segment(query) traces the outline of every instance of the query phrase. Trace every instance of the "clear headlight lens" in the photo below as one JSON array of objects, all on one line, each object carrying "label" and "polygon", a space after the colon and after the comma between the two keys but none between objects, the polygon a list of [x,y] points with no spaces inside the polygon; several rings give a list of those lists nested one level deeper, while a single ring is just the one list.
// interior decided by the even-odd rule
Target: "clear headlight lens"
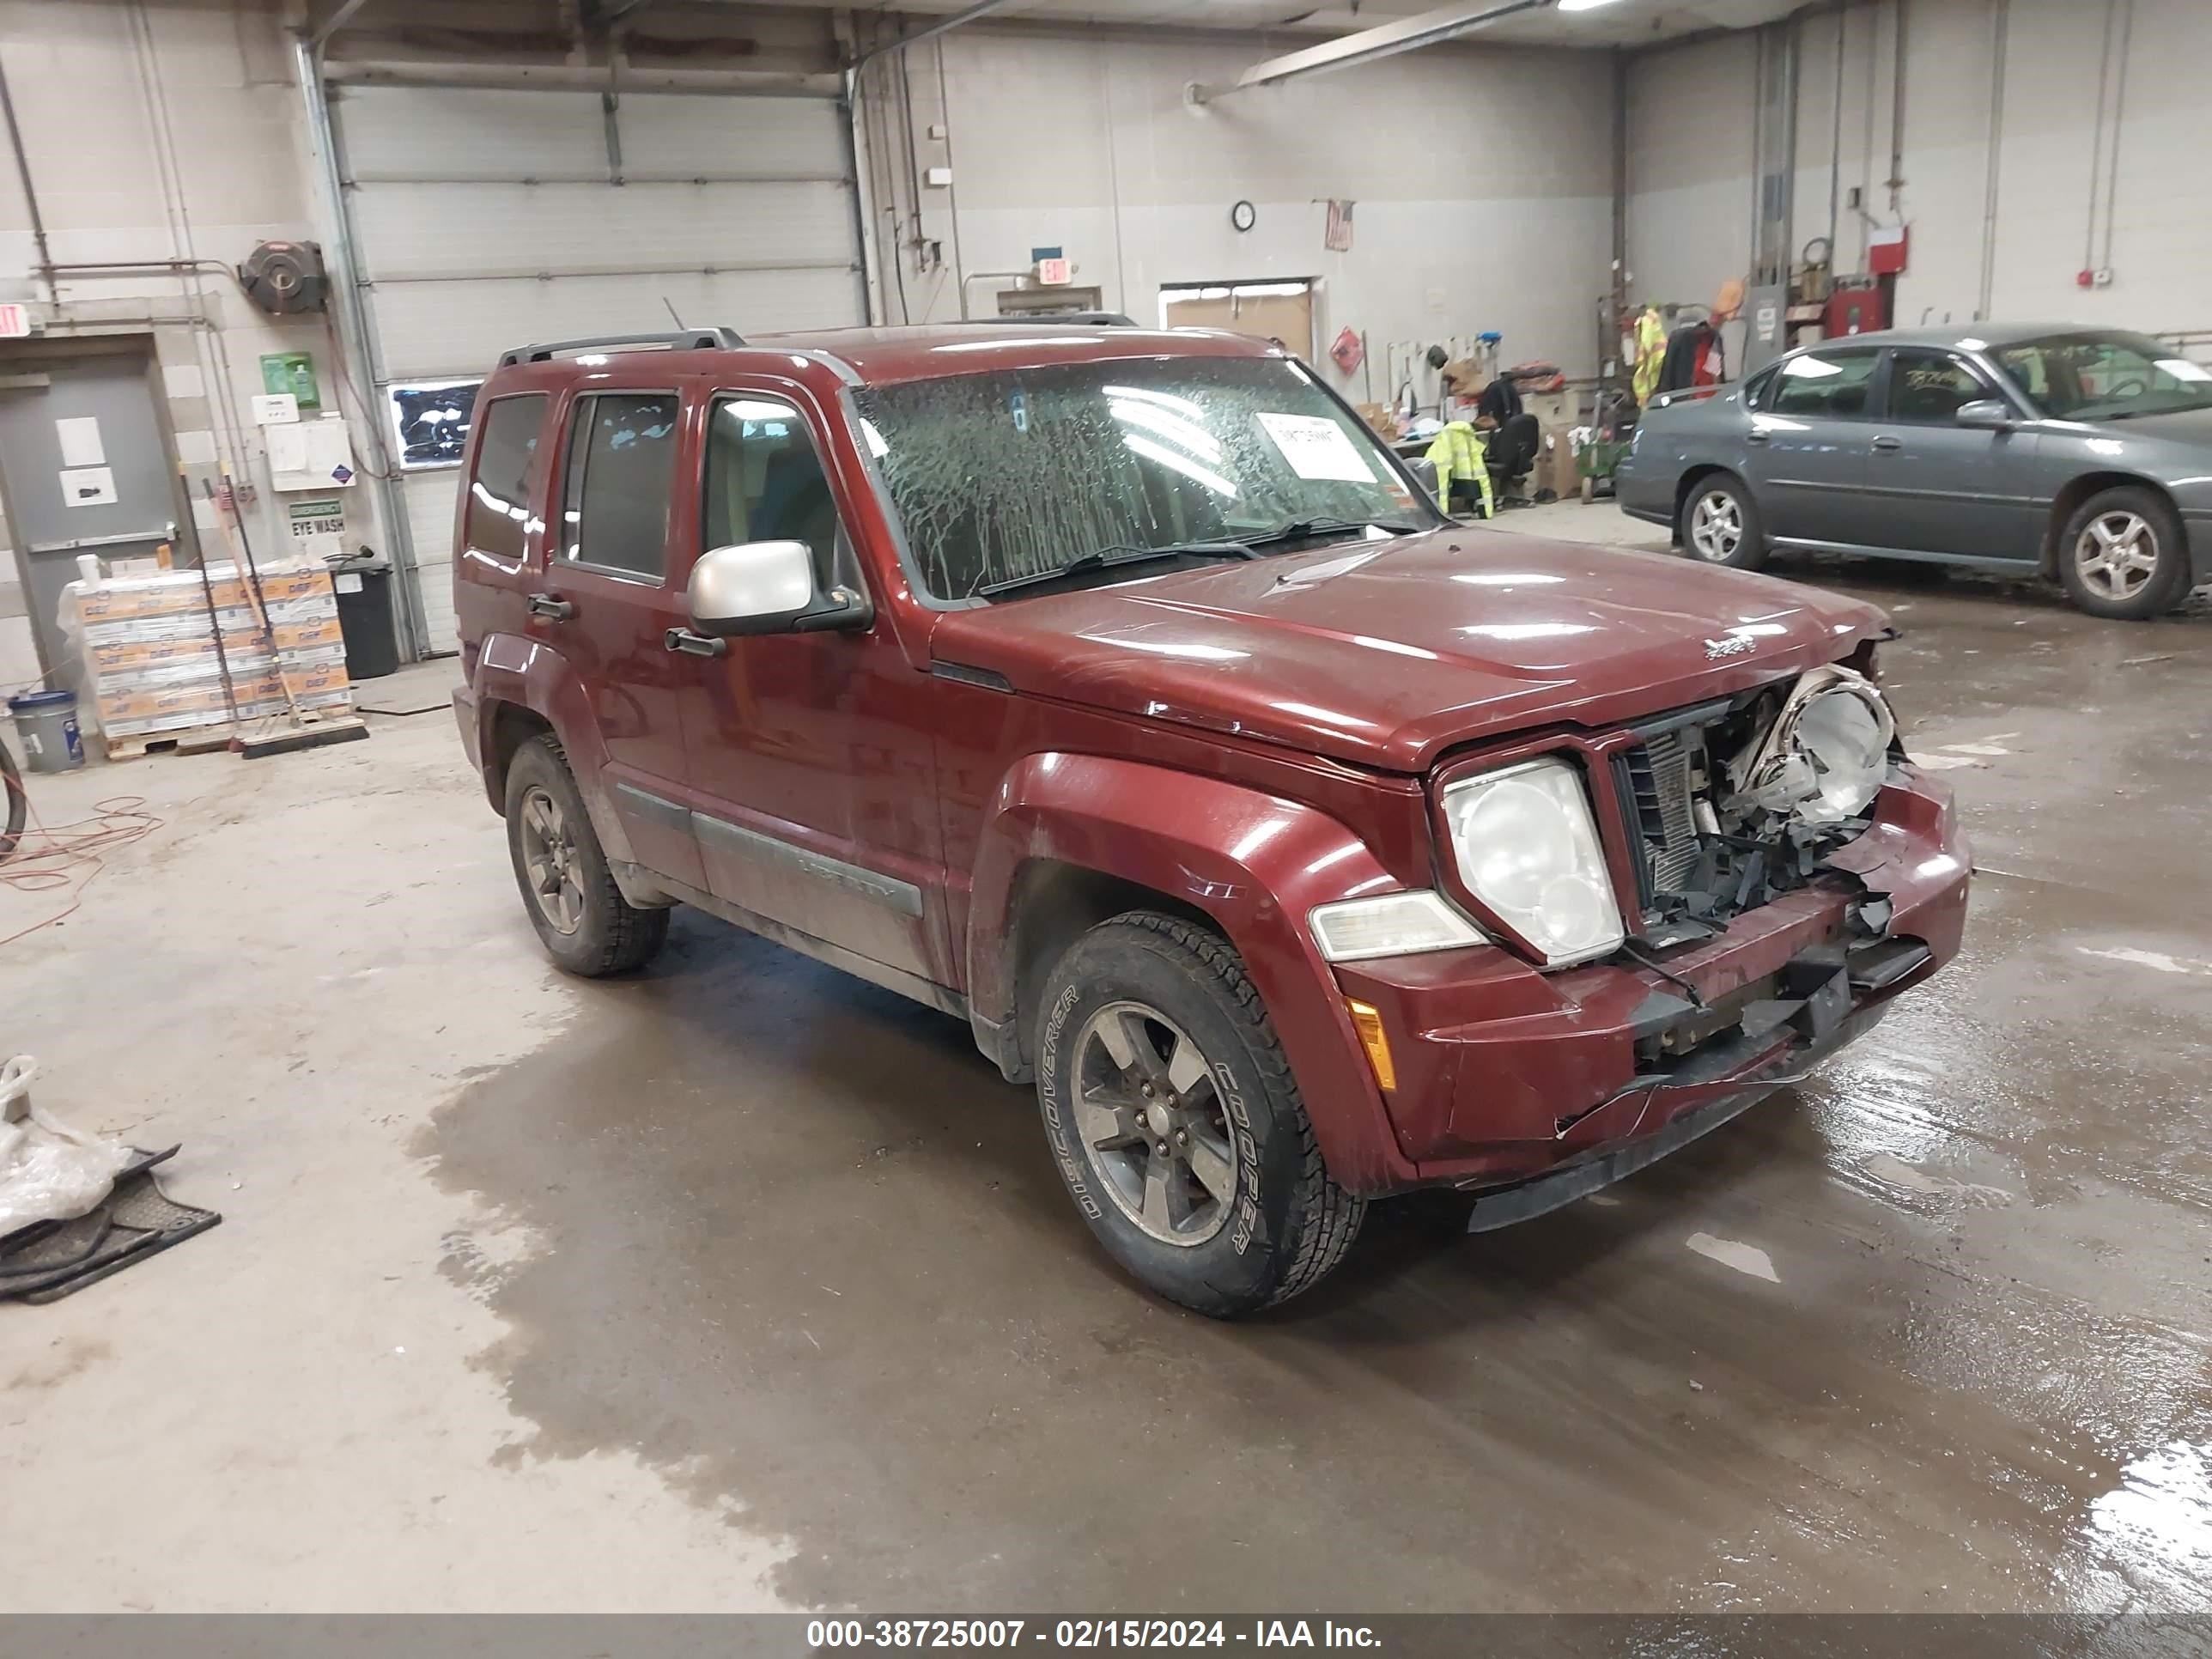
[{"label": "clear headlight lens", "polygon": [[1833,823],[1857,816],[1875,799],[1887,778],[1889,732],[1865,697],[1843,690],[1817,696],[1802,711],[1794,740],[1814,773],[1814,793],[1797,808],[1794,815],[1805,823]]},{"label": "clear headlight lens", "polygon": [[1462,878],[1473,893],[1556,966],[1608,953],[1623,943],[1625,933],[1583,781],[1576,769],[1562,760],[1541,760],[1452,783],[1443,793],[1443,811]]},{"label": "clear headlight lens", "polygon": [[1331,962],[1349,962],[1471,946],[1487,942],[1482,933],[1433,891],[1423,890],[1341,902],[1319,907],[1310,912],[1309,923],[1323,957]]}]

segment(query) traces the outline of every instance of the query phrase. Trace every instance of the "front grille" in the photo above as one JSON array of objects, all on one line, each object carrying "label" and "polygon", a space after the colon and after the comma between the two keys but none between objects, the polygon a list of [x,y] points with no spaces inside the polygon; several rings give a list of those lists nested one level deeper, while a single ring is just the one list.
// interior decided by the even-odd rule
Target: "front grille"
[{"label": "front grille", "polygon": [[1677,730],[1656,735],[1643,746],[1647,786],[1639,789],[1637,805],[1656,889],[1662,892],[1679,890],[1695,866],[1699,850],[1692,789],[1692,753],[1689,735]]},{"label": "front grille", "polygon": [[1696,819],[1694,787],[1695,763],[1703,748],[1703,732],[1696,725],[1675,722],[1648,732],[1640,744],[1615,757],[1615,782],[1632,838],[1640,854],[1638,872],[1640,900],[1650,909],[1662,896],[1681,891],[1696,869],[1702,849]]}]

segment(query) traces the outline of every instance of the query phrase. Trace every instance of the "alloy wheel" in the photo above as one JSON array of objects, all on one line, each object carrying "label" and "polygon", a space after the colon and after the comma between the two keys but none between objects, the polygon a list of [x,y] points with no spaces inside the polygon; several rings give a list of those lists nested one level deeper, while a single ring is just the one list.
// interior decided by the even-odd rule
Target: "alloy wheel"
[{"label": "alloy wheel", "polygon": [[561,805],[543,787],[532,787],[525,793],[521,805],[520,830],[526,872],[535,902],[546,922],[562,935],[574,934],[582,922],[583,902],[576,846]]},{"label": "alloy wheel", "polygon": [[1139,1001],[1117,1001],[1103,1007],[1085,1024],[1076,1042],[1074,1121],[1090,1161],[1118,1208],[1149,1237],[1171,1245],[1195,1248],[1218,1234],[1234,1210],[1240,1179],[1232,1131],[1209,1062],[1189,1036],[1159,1011]]},{"label": "alloy wheel", "polygon": [[1740,504],[1728,491],[1715,489],[1705,493],[1693,507],[1688,538],[1694,551],[1702,558],[1713,562],[1726,562],[1741,545],[1744,530]]},{"label": "alloy wheel", "polygon": [[2103,514],[2087,524],[2077,540],[2074,558],[2084,587],[2097,597],[2112,601],[2133,599],[2154,577],[2160,558],[2155,532],[2142,515],[2123,509]]}]

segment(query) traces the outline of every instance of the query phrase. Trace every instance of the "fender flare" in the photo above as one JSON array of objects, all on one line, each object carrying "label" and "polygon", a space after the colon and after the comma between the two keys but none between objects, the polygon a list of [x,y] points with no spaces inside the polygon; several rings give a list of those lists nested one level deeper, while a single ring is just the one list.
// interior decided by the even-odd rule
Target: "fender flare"
[{"label": "fender flare", "polygon": [[477,748],[487,793],[495,811],[505,811],[495,772],[497,751],[495,738],[501,707],[510,705],[528,709],[547,721],[570,759],[570,769],[602,847],[611,861],[633,863],[635,854],[603,782],[609,757],[596,715],[582,681],[565,658],[523,636],[497,632],[485,636],[473,677],[477,726]]},{"label": "fender flare", "polygon": [[1331,969],[1311,942],[1304,918],[1316,903],[1401,887],[1355,832],[1318,809],[1243,786],[1141,762],[1050,751],[1025,757],[1007,772],[986,808],[974,866],[967,942],[967,986],[972,1015],[990,1024],[1008,1025],[1017,1018],[1016,903],[1025,866],[1048,860],[1147,887],[1191,906],[1209,918],[1237,950],[1275,1024],[1333,1179],[1355,1193],[1375,1194],[1412,1182],[1419,1173],[1402,1151]]}]

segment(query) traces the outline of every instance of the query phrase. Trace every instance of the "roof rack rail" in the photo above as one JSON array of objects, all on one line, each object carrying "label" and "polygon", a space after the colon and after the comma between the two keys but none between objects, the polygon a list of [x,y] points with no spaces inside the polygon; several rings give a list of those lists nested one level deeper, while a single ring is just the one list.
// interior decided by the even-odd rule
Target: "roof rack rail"
[{"label": "roof rack rail", "polygon": [[666,349],[670,350],[727,349],[743,347],[745,343],[734,329],[720,325],[668,331],[592,337],[526,345],[503,353],[499,361],[501,367],[550,361],[560,355],[604,350]]},{"label": "roof rack rail", "polygon": [[1094,327],[1139,327],[1133,318],[1123,313],[1104,311],[1079,311],[1026,314],[1003,314],[968,319],[978,323],[1030,326],[1049,325]]}]

